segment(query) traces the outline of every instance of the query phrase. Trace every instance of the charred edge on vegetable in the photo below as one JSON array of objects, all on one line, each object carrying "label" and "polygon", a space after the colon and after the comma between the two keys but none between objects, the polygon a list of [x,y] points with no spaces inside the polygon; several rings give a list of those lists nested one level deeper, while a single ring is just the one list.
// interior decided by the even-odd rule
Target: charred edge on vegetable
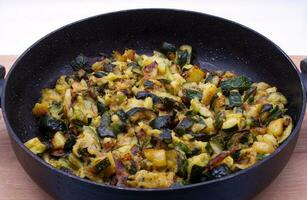
[{"label": "charred edge on vegetable", "polygon": [[81,54],[78,56],[73,60],[72,60],[70,64],[73,70],[76,71],[80,70],[81,69],[85,68],[85,67],[88,62],[88,58],[82,54]]},{"label": "charred edge on vegetable", "polygon": [[218,166],[207,172],[207,176],[209,180],[220,178],[221,178],[230,174],[231,172],[231,170],[229,168],[226,164],[220,164],[222,165]]},{"label": "charred edge on vegetable", "polygon": [[181,136],[183,135],[191,128],[194,123],[192,119],[187,117],[185,118],[180,122],[179,123],[174,129],[174,131],[177,135]]},{"label": "charred edge on vegetable", "polygon": [[168,144],[172,143],[172,139],[171,130],[169,129],[163,129],[159,136],[161,140],[167,144]]},{"label": "charred edge on vegetable", "polygon": [[103,71],[98,71],[93,74],[96,78],[101,78],[108,75],[109,74]]},{"label": "charred edge on vegetable", "polygon": [[96,173],[98,173],[108,168],[111,164],[108,158],[104,158],[104,159],[97,163],[95,166]]},{"label": "charred edge on vegetable", "polygon": [[169,115],[165,115],[163,116],[159,116],[151,121],[149,124],[152,128],[156,129],[160,129],[165,128],[172,129],[173,127],[173,116]]},{"label": "charred edge on vegetable", "polygon": [[127,112],[127,114],[128,116],[131,121],[134,122],[138,121],[143,119],[150,120],[156,117],[156,113],[153,110],[142,107],[136,107],[131,109]]},{"label": "charred edge on vegetable", "polygon": [[65,142],[64,146],[64,150],[67,151],[71,151],[76,142],[76,136],[71,134],[70,134]]},{"label": "charred edge on vegetable", "polygon": [[153,101],[153,103],[159,103],[161,101],[159,97],[156,95],[146,91],[139,91],[136,95],[136,99],[146,99],[147,97],[151,97]]},{"label": "charred edge on vegetable", "polygon": [[154,83],[152,81],[148,80],[146,80],[143,85],[145,85],[143,86],[147,89],[153,89],[154,87]]},{"label": "charred edge on vegetable", "polygon": [[60,131],[66,131],[67,129],[67,127],[64,121],[60,120],[48,115],[44,115],[46,116],[41,117],[39,121],[39,124],[41,128],[46,130],[49,131],[53,132]]}]

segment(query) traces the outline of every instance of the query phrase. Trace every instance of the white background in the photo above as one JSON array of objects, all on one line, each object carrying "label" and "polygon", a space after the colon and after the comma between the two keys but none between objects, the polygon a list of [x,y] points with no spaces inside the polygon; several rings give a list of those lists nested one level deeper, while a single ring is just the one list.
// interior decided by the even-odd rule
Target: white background
[{"label": "white background", "polygon": [[245,0],[150,0],[121,0],[52,0],[48,1],[40,0],[0,0],[0,54],[8,55],[13,54],[20,54],[28,47],[37,40],[51,31],[71,22],[90,16],[118,10],[138,8],[148,8],[152,7],[185,9],[204,12],[233,20],[252,28],[266,36],[272,40],[290,55],[307,55],[307,0],[255,0],[251,1]]}]

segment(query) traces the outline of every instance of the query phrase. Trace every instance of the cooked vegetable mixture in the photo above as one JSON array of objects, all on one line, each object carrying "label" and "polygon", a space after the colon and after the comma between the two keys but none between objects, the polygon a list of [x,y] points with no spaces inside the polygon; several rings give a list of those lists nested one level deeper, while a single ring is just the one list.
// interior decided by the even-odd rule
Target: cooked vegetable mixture
[{"label": "cooked vegetable mixture", "polygon": [[275,151],[291,132],[293,125],[291,117],[285,114],[287,101],[284,95],[277,91],[277,88],[263,82],[254,83],[247,78],[228,71],[211,72],[201,69],[198,64],[193,64],[192,47],[184,44],[178,48],[165,41],[159,51],[154,51],[152,55],[141,55],[129,48],[122,53],[115,50],[111,56],[102,55],[97,58],[90,58],[81,54],[70,63],[74,71],[72,75],[61,75],[52,89],[47,88],[42,90],[42,96],[33,109],[33,114],[37,117],[41,132],[40,136],[31,139],[24,144],[33,152],[39,155],[50,165],[67,172],[96,182],[124,187],[153,188],[178,187],[183,185],[216,179],[249,167]]}]

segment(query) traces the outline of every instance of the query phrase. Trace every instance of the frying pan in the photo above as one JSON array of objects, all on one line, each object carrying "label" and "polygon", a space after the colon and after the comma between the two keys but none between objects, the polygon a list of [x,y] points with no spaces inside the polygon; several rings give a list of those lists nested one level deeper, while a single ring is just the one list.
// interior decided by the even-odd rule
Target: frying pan
[{"label": "frying pan", "polygon": [[[302,122],[305,110],[305,101],[306,97],[301,76],[288,56],[277,46],[265,37],[246,27],[228,20],[204,14],[188,11],[164,9],[141,9],[116,12],[88,18],[65,26],[49,34],[31,46],[19,57],[2,83],[3,92],[1,99],[2,112],[15,154],[25,170],[34,181],[52,196],[58,199],[106,199],[110,200],[115,199],[156,199],[248,199],[253,197],[267,186],[283,169],[294,149]],[[27,140],[34,137],[39,133],[37,121],[32,114],[31,109],[40,96],[40,91],[46,87],[52,87],[59,75],[73,73],[68,65],[73,58],[82,53],[88,56],[96,56],[98,52],[109,53],[115,49],[133,48],[142,53],[148,53],[157,48],[164,41],[176,44],[190,44],[195,52],[195,56],[201,67],[210,70],[230,70],[249,77],[254,81],[264,81],[279,88],[289,101],[288,112],[292,117],[295,125],[293,132],[285,142],[272,154],[248,169],[240,171],[226,177],[215,180],[175,188],[157,189],[120,188],[96,183],[68,174],[52,167],[30,152],[23,144]]]}]

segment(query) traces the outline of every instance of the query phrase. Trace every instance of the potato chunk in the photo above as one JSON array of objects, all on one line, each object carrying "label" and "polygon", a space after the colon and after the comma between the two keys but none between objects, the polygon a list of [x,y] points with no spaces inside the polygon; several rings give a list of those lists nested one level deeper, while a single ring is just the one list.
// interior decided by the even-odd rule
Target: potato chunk
[{"label": "potato chunk", "polygon": [[283,133],[283,125],[284,121],[281,117],[280,119],[277,119],[269,123],[271,124],[268,125],[267,132],[268,134],[272,134],[273,136],[278,137]]},{"label": "potato chunk", "polygon": [[166,155],[165,150],[161,149],[145,149],[144,152],[145,157],[152,163],[154,167],[162,167],[166,166],[167,162],[166,159]]},{"label": "potato chunk", "polygon": [[142,171],[138,171],[135,175],[130,176],[127,182],[128,185],[133,187],[150,188],[163,188],[171,186],[172,183],[175,175],[174,172],[151,172],[144,170],[140,170]]},{"label": "potato chunk", "polygon": [[275,149],[273,146],[267,143],[263,142],[254,142],[252,148],[253,146],[253,148],[257,153],[262,154],[268,154],[272,153]]},{"label": "potato chunk", "polygon": [[217,92],[217,88],[214,84],[208,83],[207,82],[204,86],[203,91],[202,103],[206,105],[209,105],[213,97],[216,93]]},{"label": "potato chunk", "polygon": [[36,136],[35,138],[28,140],[25,144],[26,147],[35,154],[43,153],[46,149],[46,145],[41,142]]},{"label": "potato chunk", "polygon": [[205,72],[198,67],[196,66],[191,67],[188,71],[186,76],[186,80],[189,82],[199,82],[203,80],[206,74]]}]

